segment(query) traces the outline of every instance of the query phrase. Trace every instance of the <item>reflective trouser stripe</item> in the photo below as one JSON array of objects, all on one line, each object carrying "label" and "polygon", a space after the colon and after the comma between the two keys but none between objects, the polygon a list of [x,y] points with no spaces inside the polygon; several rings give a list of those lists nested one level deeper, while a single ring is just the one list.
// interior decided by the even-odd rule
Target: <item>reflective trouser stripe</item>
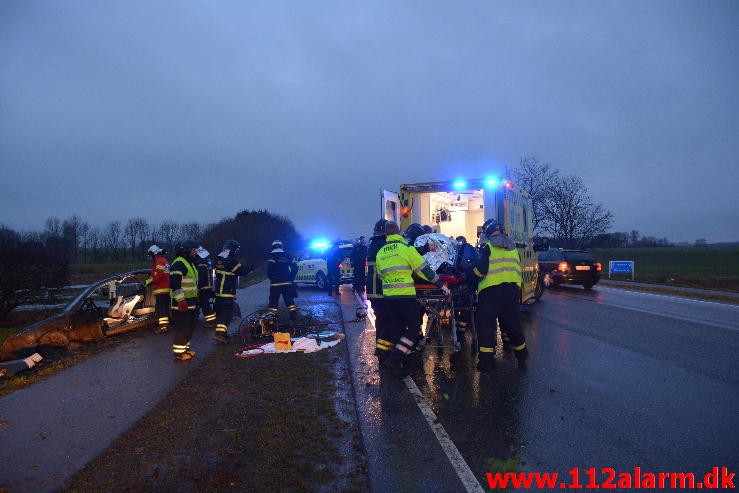
[{"label": "reflective trouser stripe", "polygon": [[224,324],[217,324],[215,331],[218,333],[219,332],[227,332],[228,327]]},{"label": "reflective trouser stripe", "polygon": [[204,320],[207,321],[213,321],[216,319],[216,315],[214,311],[213,313],[212,313],[205,315]]},{"label": "reflective trouser stripe", "polygon": [[495,348],[484,347],[480,346],[479,348],[479,352],[484,353],[493,353],[495,352]]},{"label": "reflective trouser stripe", "polygon": [[297,310],[297,306],[295,305],[291,305],[286,308],[290,311],[294,311]]},{"label": "reflective trouser stripe", "polygon": [[414,346],[414,343],[410,340],[405,337],[401,337],[395,347],[405,354],[409,354],[412,350]]},{"label": "reflective trouser stripe", "polygon": [[162,317],[158,319],[158,323],[160,326],[163,325],[168,325],[169,323],[169,317]]},{"label": "reflective trouser stripe", "polygon": [[189,344],[185,345],[179,345],[173,344],[172,349],[173,349],[173,353],[178,354],[182,354],[186,352],[188,348]]},{"label": "reflective trouser stripe", "polygon": [[271,307],[267,309],[269,310],[267,311],[273,312],[277,312],[278,310],[277,308]]},{"label": "reflective trouser stripe", "polygon": [[377,339],[376,346],[378,349],[386,351],[390,351],[393,347],[393,343],[389,341],[381,339]]},{"label": "reflective trouser stripe", "polygon": [[525,342],[519,346],[512,346],[513,349],[517,351],[519,351],[525,348],[526,347],[526,343]]}]

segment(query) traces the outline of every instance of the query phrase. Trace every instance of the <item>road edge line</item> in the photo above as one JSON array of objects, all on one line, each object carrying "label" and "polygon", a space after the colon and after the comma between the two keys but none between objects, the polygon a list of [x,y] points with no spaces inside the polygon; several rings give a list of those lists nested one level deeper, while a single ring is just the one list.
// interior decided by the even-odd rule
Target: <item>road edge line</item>
[{"label": "road edge line", "polygon": [[[403,380],[406,387],[413,397],[418,407],[450,462],[467,493],[484,493],[484,490],[467,463],[427,402],[420,390],[410,376],[406,376]],[[365,301],[362,300],[356,292],[354,292],[355,298],[360,304],[365,305]],[[368,320],[376,330],[374,319],[368,316]]]}]

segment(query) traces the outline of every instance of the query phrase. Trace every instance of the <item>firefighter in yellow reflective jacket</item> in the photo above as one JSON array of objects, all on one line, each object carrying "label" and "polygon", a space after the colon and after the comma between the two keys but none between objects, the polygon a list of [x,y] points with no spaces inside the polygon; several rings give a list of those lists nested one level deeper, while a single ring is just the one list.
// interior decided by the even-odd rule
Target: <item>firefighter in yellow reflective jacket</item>
[{"label": "firefighter in yellow reflective jacket", "polygon": [[195,352],[190,350],[190,343],[197,319],[198,277],[194,261],[198,244],[194,240],[188,239],[178,245],[175,252],[177,256],[170,267],[170,282],[172,305],[172,324],[174,328],[173,351],[174,356],[177,360],[186,361],[191,359],[195,356]]},{"label": "firefighter in yellow reflective jacket", "polygon": [[388,334],[395,346],[381,348],[379,344],[377,349],[391,352],[384,360],[384,366],[390,369],[395,376],[403,376],[413,371],[413,362],[409,357],[421,336],[422,318],[416,298],[416,293],[413,275],[417,275],[441,288],[445,295],[449,295],[449,290],[430,266],[414,247],[408,245],[400,234],[400,229],[395,221],[389,221],[385,224],[386,244],[377,252],[375,267],[381,278]]},{"label": "firefighter in yellow reflective jacket", "polygon": [[520,290],[522,281],[520,259],[515,243],[506,235],[502,225],[491,218],[483,226],[483,233],[480,239],[480,256],[473,271],[480,280],[477,288],[478,300],[476,315],[476,324],[479,348],[477,369],[482,372],[490,371],[493,367],[495,350],[497,343],[497,320],[506,328],[511,345],[520,367],[524,367],[528,354],[525,338],[522,332],[519,310]]},{"label": "firefighter in yellow reflective jacket", "polygon": [[240,249],[240,245],[236,240],[230,239],[224,243],[223,251],[218,254],[215,266],[215,281],[214,285],[215,295],[216,327],[213,339],[220,343],[226,343],[228,336],[228,325],[233,317],[233,307],[236,296],[236,290],[238,282],[238,276],[246,275],[254,269],[243,264],[236,256]]}]

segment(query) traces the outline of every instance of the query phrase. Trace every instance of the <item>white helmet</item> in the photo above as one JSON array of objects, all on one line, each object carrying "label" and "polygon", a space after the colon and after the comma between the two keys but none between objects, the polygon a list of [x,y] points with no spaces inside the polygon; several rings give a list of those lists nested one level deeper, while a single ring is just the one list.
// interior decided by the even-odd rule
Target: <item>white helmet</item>
[{"label": "white helmet", "polygon": [[201,246],[196,250],[196,254],[200,257],[204,259],[206,259],[210,254],[206,249]]},{"label": "white helmet", "polygon": [[150,246],[147,252],[148,255],[153,256],[154,256],[164,251],[164,250],[155,244],[151,246]]},{"label": "white helmet", "polygon": [[283,245],[281,241],[280,240],[276,240],[272,242],[272,249],[270,253],[279,253],[283,252]]}]

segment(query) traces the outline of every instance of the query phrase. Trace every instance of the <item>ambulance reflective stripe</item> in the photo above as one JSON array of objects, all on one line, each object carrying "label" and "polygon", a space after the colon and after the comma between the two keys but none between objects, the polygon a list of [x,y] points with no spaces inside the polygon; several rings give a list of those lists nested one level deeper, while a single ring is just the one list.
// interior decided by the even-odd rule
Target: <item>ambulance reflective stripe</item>
[{"label": "ambulance reflective stripe", "polygon": [[275,283],[269,284],[272,286],[281,286],[290,285],[293,283],[291,282],[284,282],[280,283]]}]

